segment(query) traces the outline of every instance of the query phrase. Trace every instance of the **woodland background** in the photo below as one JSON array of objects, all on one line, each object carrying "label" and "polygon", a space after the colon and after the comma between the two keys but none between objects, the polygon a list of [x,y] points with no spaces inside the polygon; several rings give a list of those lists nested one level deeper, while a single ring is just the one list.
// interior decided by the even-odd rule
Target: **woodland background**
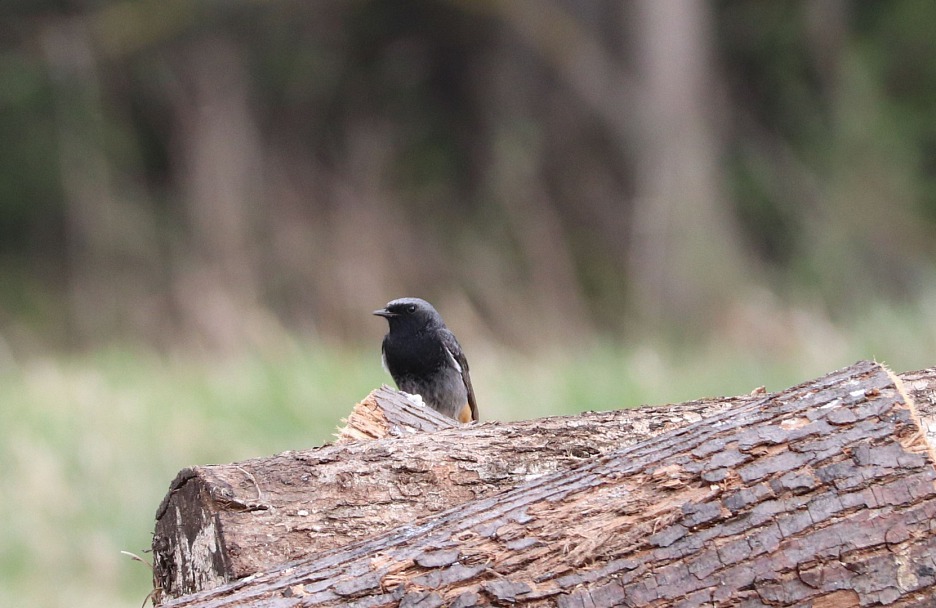
[{"label": "woodland background", "polygon": [[118,554],[147,547],[155,508],[177,470],[191,463],[223,462],[319,444],[356,400],[387,379],[375,354],[386,324],[369,313],[394,297],[417,294],[435,303],[468,351],[484,419],[518,418],[745,392],[763,383],[773,390],[872,356],[903,370],[936,364],[936,3],[914,1],[594,0],[6,0],[0,7],[0,503],[0,606],[136,606],[150,589],[146,569]]}]

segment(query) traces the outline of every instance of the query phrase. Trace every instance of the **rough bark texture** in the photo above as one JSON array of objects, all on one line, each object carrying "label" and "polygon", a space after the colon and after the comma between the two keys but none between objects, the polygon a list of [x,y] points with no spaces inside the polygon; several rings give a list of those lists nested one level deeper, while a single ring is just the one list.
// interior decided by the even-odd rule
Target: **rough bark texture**
[{"label": "rough bark texture", "polygon": [[[422,444],[428,459],[411,468],[413,478],[435,477],[439,487],[466,493],[456,506],[427,518],[394,526],[391,532],[341,546],[230,584],[168,603],[172,606],[328,606],[355,603],[372,606],[508,603],[571,606],[799,606],[919,605],[936,590],[936,540],[929,523],[936,515],[936,469],[916,414],[895,377],[877,364],[862,363],[781,393],[741,398],[728,410],[585,461],[573,455],[551,473],[533,472],[516,449],[534,429],[548,429],[551,418],[510,434],[517,425],[486,425],[327,448],[305,454],[337,449],[385,460],[381,469],[409,468],[404,444]],[[481,467],[467,484],[462,467],[439,469],[435,458],[451,458],[452,446],[488,432],[489,450],[499,443],[512,444],[499,470],[522,469],[511,481],[519,487],[491,494],[482,478],[492,472]],[[329,516],[346,525],[347,507],[392,511],[397,485],[358,505],[355,499],[357,477],[347,478],[349,503],[335,504]],[[242,462],[233,503],[249,510],[267,504],[258,475]],[[323,459],[308,467],[308,477],[295,492],[309,494],[317,490],[316,469],[336,462]],[[931,375],[923,374],[908,383],[916,395],[932,394]],[[399,498],[417,510],[432,499],[424,494],[411,502],[404,492]],[[162,514],[166,518],[173,509],[172,493]],[[187,491],[190,480],[178,484],[177,494]],[[564,420],[566,429],[574,429],[576,418]],[[442,449],[432,454],[427,438]],[[481,466],[476,453],[467,462]],[[297,527],[307,517],[296,512]]]},{"label": "rough bark texture", "polygon": [[[167,599],[212,588],[292,560],[312,555],[390,530],[461,503],[508,489],[546,474],[576,466],[606,452],[694,422],[756,396],[694,401],[681,404],[524,421],[508,424],[491,423],[463,426],[387,387],[380,388],[355,407],[336,444],[232,464],[194,467],[180,471],[158,511],[153,543],[156,586]],[[354,443],[353,437],[381,439]]]}]

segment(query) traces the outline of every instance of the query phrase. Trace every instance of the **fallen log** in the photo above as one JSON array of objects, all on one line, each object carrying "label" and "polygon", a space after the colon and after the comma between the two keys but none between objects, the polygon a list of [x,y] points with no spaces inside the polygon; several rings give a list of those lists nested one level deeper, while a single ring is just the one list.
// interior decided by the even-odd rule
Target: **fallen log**
[{"label": "fallen log", "polygon": [[[385,533],[268,569],[264,573],[168,603],[173,606],[338,605],[366,598],[367,605],[428,605],[512,602],[536,605],[728,605],[798,605],[854,606],[884,603],[909,606],[932,593],[936,568],[931,556],[936,544],[928,522],[936,513],[933,461],[911,402],[896,379],[877,364],[863,363],[781,393],[740,398],[723,411],[621,449],[622,442],[633,440],[633,428],[602,446],[581,439],[589,455],[606,448],[607,455],[556,463],[553,473],[534,472],[509,451],[500,453],[500,472],[519,467],[509,483],[520,487],[487,494],[491,470],[479,468],[470,484],[459,480],[459,467],[447,469],[449,475],[430,475],[438,487],[470,492],[452,508]],[[349,455],[370,453],[382,467],[421,477],[438,470],[435,457],[450,458],[472,433],[493,433],[489,449],[516,443],[549,452],[549,446],[523,442],[526,436],[563,419],[548,419],[510,435],[511,425],[472,427],[341,446]],[[255,494],[233,500],[249,513],[264,513],[262,483],[253,484]],[[408,472],[403,445],[416,442],[430,457]],[[921,398],[932,392],[932,373],[920,373],[909,383]],[[233,487],[243,491],[260,477],[241,464],[242,473]],[[162,517],[173,511],[173,494],[183,493],[188,480],[169,495]],[[204,504],[228,500],[222,485]],[[433,497],[421,495],[409,504],[422,509]],[[319,485],[309,477],[303,486],[307,498]],[[375,510],[389,512],[400,494]],[[332,518],[345,520],[340,501]],[[312,469],[338,461],[314,462]],[[467,463],[479,464],[473,451]],[[221,562],[231,547],[221,547]],[[344,504],[357,510],[370,505]],[[224,520],[217,511],[209,519]]]},{"label": "fallen log", "polygon": [[[317,554],[386,531],[470,500],[491,495],[548,473],[571,468],[598,455],[699,420],[757,396],[703,400],[674,405],[556,417],[505,424],[489,423],[465,427],[408,399],[405,394],[383,386],[355,407],[336,444],[226,465],[198,466],[180,471],[158,511],[153,544],[156,586],[167,599],[209,589],[305,556]],[[353,438],[383,439],[353,444]]]}]

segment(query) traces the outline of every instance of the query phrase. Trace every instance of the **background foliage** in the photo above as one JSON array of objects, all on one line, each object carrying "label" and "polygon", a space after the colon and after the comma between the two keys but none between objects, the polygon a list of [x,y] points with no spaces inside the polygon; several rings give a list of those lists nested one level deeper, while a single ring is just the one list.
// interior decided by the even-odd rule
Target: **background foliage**
[{"label": "background foliage", "polygon": [[39,2],[6,7],[0,45],[0,271],[0,329],[13,350],[139,340],[158,347],[237,351],[298,333],[342,340],[370,340],[361,315],[398,293],[421,293],[474,332],[515,346],[586,340],[592,335],[693,335],[730,332],[741,309],[769,295],[775,314],[805,301],[834,322],[860,313],[869,295],[895,301],[928,296],[936,202],[935,43],[927,27],[936,9],[920,2],[560,2],[357,1]]},{"label": "background foliage", "polygon": [[148,545],[154,510],[175,472],[187,464],[239,459],[319,444],[355,400],[386,379],[374,354],[384,327],[368,313],[399,295],[420,295],[436,303],[469,352],[485,418],[506,419],[744,392],[762,383],[774,390],[862,358],[879,357],[900,370],[936,364],[936,290],[932,289],[936,211],[936,4],[916,1],[598,0],[13,0],[0,6],[0,515],[0,606],[119,605],[141,601],[149,586],[146,569],[118,555]]}]

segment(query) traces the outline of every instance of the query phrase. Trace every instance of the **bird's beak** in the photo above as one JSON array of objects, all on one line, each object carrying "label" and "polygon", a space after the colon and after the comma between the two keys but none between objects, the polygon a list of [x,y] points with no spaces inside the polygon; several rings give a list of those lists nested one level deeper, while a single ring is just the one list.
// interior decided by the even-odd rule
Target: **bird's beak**
[{"label": "bird's beak", "polygon": [[396,314],[386,309],[381,309],[373,311],[373,315],[379,316],[390,319],[389,318],[397,316]]}]

